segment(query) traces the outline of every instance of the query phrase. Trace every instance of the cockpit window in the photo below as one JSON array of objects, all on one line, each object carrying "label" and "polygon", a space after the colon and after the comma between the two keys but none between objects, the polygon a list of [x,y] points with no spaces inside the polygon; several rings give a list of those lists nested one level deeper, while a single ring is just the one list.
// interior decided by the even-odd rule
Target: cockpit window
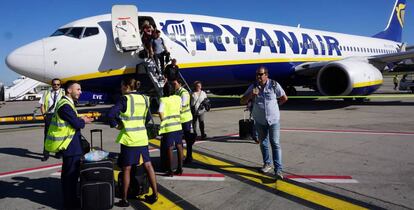
[{"label": "cockpit window", "polygon": [[84,28],[82,27],[74,27],[65,35],[67,36],[75,38],[81,38],[82,33]]},{"label": "cockpit window", "polygon": [[83,37],[87,37],[95,35],[99,33],[99,29],[96,27],[89,27],[87,28],[86,28],[84,32]]},{"label": "cockpit window", "polygon": [[51,36],[59,36],[63,35],[68,32],[70,28],[59,28],[61,29],[57,29]]}]

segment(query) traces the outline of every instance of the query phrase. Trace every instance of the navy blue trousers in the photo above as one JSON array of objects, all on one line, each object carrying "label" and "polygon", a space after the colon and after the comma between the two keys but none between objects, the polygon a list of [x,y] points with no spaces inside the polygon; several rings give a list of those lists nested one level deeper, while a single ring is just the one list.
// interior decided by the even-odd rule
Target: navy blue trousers
[{"label": "navy blue trousers", "polygon": [[77,192],[78,181],[80,174],[80,161],[81,155],[77,156],[63,157],[63,162],[61,175],[61,179],[63,199],[63,204],[64,208],[79,208],[80,206],[80,202],[77,195],[78,190]]}]

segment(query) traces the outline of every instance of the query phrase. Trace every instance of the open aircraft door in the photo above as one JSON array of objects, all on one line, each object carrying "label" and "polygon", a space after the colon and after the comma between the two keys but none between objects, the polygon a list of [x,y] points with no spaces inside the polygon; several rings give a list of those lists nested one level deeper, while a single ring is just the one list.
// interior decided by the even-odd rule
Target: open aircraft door
[{"label": "open aircraft door", "polygon": [[114,42],[116,47],[119,52],[138,51],[143,49],[142,47],[142,43],[139,31],[138,18],[138,10],[136,6],[132,5],[114,5],[112,8],[112,27]]}]

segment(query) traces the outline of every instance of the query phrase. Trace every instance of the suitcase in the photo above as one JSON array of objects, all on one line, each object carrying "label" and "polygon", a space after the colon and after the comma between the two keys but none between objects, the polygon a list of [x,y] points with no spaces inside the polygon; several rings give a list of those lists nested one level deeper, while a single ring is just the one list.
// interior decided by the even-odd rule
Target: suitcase
[{"label": "suitcase", "polygon": [[[167,162],[168,158],[167,152],[168,150],[168,148],[165,142],[161,140],[160,153],[160,160],[159,169],[164,172],[168,170]],[[178,162],[177,155],[178,151],[173,146],[173,153],[171,163],[171,168],[173,171],[177,169],[178,167]]]},{"label": "suitcase", "polygon": [[[81,204],[81,209],[112,209],[114,202],[114,182],[113,161],[106,159],[101,161],[91,162],[87,162],[81,161],[80,170],[80,182]],[[102,147],[102,129],[92,129],[91,132],[91,146],[93,149],[93,139],[92,141],[93,133],[100,132],[101,140],[101,149]]]},{"label": "suitcase", "polygon": [[254,120],[250,118],[252,117],[246,118],[246,112],[249,110],[244,110],[243,119],[239,120],[239,137],[240,139],[249,140],[256,140],[255,130],[254,125]]},{"label": "suitcase", "polygon": [[[135,197],[140,195],[147,194],[149,191],[150,184],[148,175],[145,169],[144,163],[140,165],[136,165],[131,167],[130,184],[128,191],[128,196],[135,196]],[[122,192],[123,186],[123,171],[121,171],[118,175],[118,188],[119,192]]]}]

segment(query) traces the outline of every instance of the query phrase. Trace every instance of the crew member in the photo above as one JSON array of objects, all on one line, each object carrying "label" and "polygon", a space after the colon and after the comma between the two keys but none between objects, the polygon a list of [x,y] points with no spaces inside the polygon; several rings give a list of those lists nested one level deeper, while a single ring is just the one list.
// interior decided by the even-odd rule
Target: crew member
[{"label": "crew member", "polygon": [[[61,97],[65,95],[64,91],[61,87],[61,83],[60,79],[56,78],[54,78],[51,83],[52,87],[50,90],[46,90],[42,96],[42,97],[39,102],[41,104],[40,109],[42,116],[43,114],[45,126],[44,127],[44,137],[43,142],[45,142],[47,134],[48,129],[57,103],[61,98]],[[46,161],[49,157],[49,153],[45,148],[44,143],[43,146],[43,156],[41,160],[42,161]]]},{"label": "crew member", "polygon": [[120,99],[111,109],[108,114],[109,121],[111,127],[116,127],[120,132],[117,138],[116,142],[121,144],[121,149],[118,163],[124,172],[122,177],[123,181],[122,198],[116,205],[122,207],[127,207],[130,205],[127,199],[128,195],[127,195],[130,183],[131,166],[139,164],[139,159],[143,159],[145,168],[149,176],[149,179],[153,194],[150,196],[146,196],[146,200],[151,203],[157,202],[158,194],[155,173],[150,158],[148,147],[148,138],[146,128],[145,126],[147,117],[149,117],[148,113],[150,101],[148,97],[134,92],[140,87],[139,82],[132,78],[124,78],[121,83],[121,90],[123,95]]},{"label": "crew member", "polygon": [[188,91],[184,88],[181,85],[177,80],[175,80],[171,82],[174,86],[176,95],[180,96],[181,98],[182,107],[180,116],[180,120],[182,125],[182,129],[184,134],[184,138],[186,142],[187,150],[187,154],[184,163],[188,164],[192,162],[192,145],[194,144],[195,140],[195,135],[191,133],[192,117],[190,105],[190,95]]},{"label": "crew member", "polygon": [[68,81],[65,85],[66,94],[56,103],[56,110],[51,121],[45,143],[45,149],[50,152],[61,152],[63,156],[63,160],[61,176],[63,196],[63,204],[65,209],[78,208],[80,207],[80,203],[77,197],[77,189],[80,172],[80,159],[82,154],[81,139],[81,134],[80,130],[85,127],[85,123],[91,123],[94,119],[86,116],[79,117],[75,107],[74,102],[79,99],[81,92],[81,87],[79,83],[75,81]]},{"label": "crew member", "polygon": [[[177,151],[177,157],[178,163],[177,170],[173,173],[180,176],[183,172],[182,167],[183,152],[182,141],[182,130],[180,114],[181,108],[181,98],[175,94],[175,90],[171,83],[165,83],[163,90],[163,96],[160,100],[159,114],[161,121],[159,134],[162,135],[161,146],[162,150],[161,159],[161,164],[163,168],[167,170],[167,176],[173,176],[172,167],[171,161],[172,163],[173,154],[172,149],[175,143]],[[165,155],[166,152],[167,158],[163,158]]]}]

